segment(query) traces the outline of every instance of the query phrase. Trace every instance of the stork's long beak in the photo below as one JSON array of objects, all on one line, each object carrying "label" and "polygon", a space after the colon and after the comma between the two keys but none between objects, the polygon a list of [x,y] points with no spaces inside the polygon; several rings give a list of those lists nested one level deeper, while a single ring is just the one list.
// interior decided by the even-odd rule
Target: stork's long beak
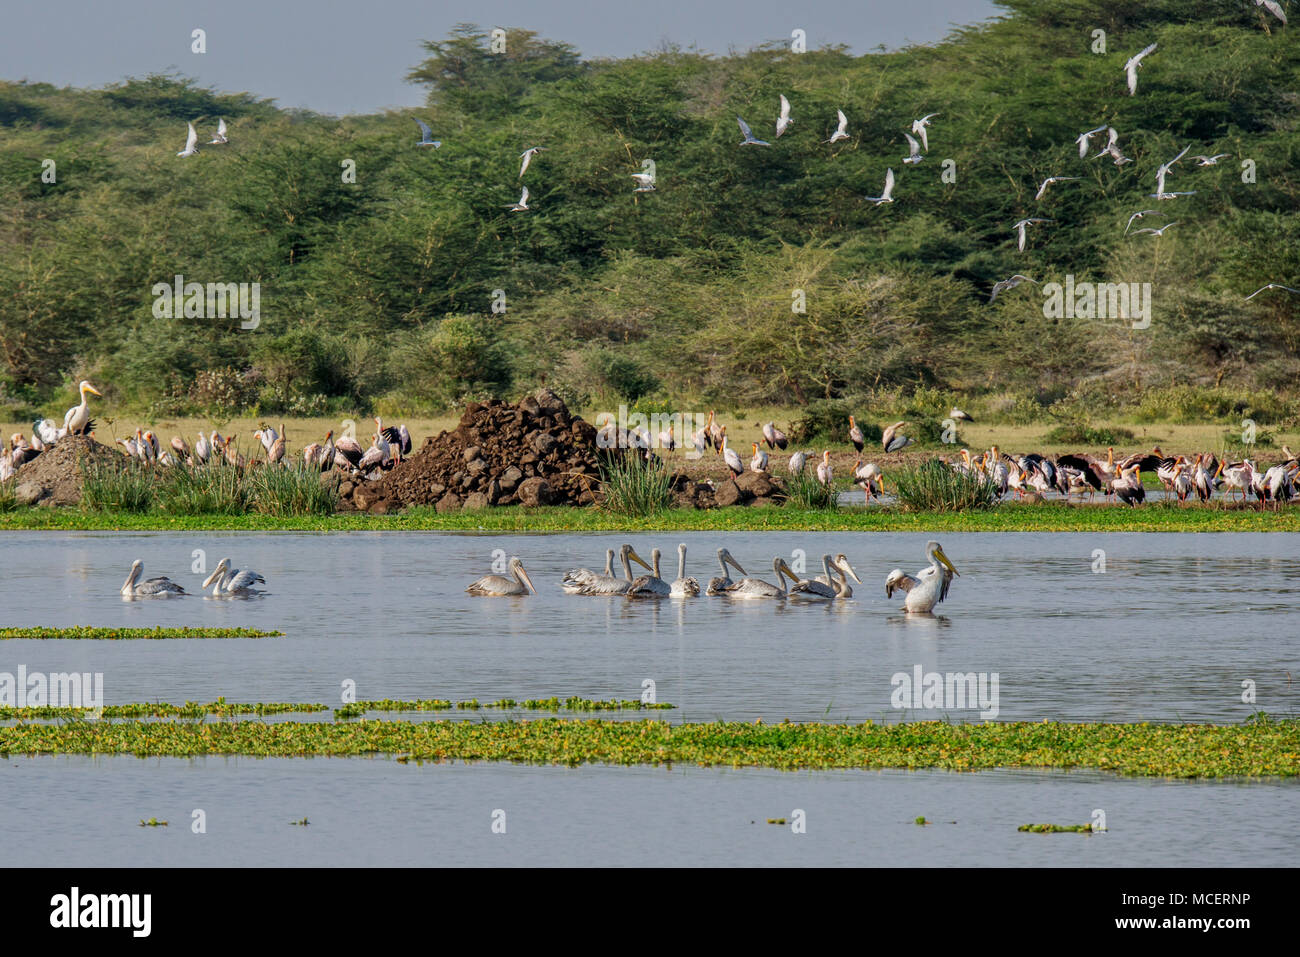
[{"label": "stork's long beak", "polygon": [[652,566],[650,565],[636,553],[634,549],[629,550],[629,559],[638,563],[648,571],[653,571]]},{"label": "stork's long beak", "polygon": [[959,572],[955,568],[944,552],[941,546],[935,550],[935,557],[949,570],[956,576],[959,576]]}]

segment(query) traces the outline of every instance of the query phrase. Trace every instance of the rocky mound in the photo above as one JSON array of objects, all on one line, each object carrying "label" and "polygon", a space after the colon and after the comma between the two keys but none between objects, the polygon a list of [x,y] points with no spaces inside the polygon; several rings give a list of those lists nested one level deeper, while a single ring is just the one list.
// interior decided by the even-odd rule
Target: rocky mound
[{"label": "rocky mound", "polygon": [[19,468],[14,480],[15,496],[20,505],[76,505],[81,501],[82,479],[80,464],[83,460],[98,463],[124,463],[126,457],[110,447],[102,445],[90,436],[71,435],[63,437],[59,442]]},{"label": "rocky mound", "polygon": [[468,405],[456,429],[428,439],[418,451],[375,482],[344,482],[339,490],[355,509],[380,512],[407,505],[434,505],[439,511],[519,504],[531,507],[542,505],[590,505],[598,499],[600,481],[599,460],[609,452],[598,447],[596,429],[582,418],[570,415],[563,401],[549,389],[543,389],[513,405],[498,399]]}]

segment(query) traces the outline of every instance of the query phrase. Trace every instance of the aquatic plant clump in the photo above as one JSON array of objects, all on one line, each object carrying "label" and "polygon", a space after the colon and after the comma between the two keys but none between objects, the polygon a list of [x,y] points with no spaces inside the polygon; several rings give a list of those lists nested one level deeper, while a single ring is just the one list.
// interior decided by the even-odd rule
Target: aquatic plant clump
[{"label": "aquatic plant clump", "polygon": [[240,627],[181,627],[127,628],[79,626],[58,628],[57,627],[12,627],[0,628],[0,640],[140,640],[249,638],[279,637],[285,634],[280,631],[269,631]]}]

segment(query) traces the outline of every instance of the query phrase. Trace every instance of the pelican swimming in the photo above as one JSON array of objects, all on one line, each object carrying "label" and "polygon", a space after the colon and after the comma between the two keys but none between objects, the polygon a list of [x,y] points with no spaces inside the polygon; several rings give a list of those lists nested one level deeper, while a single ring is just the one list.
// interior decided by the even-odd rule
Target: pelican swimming
[{"label": "pelican swimming", "polygon": [[783,569],[784,559],[777,555],[773,561],[773,570],[777,577],[778,584],[774,585],[757,578],[746,577],[727,586],[721,593],[729,598],[740,600],[773,598],[785,600],[788,591],[783,587],[785,580]]},{"label": "pelican swimming", "polygon": [[894,569],[886,579],[886,595],[891,598],[896,588],[907,592],[904,608],[907,612],[930,613],[935,605],[946,598],[952,578],[959,574],[936,540],[926,543],[925,554],[931,564],[913,576],[906,575],[901,569]]},{"label": "pelican swimming", "polygon": [[632,545],[624,543],[619,552],[624,575],[622,579],[611,576],[592,576],[575,590],[565,587],[571,593],[592,596],[622,595],[627,593],[634,581],[631,571],[631,562],[635,561],[650,572],[654,569],[637,555]]},{"label": "pelican swimming", "polygon": [[706,590],[706,594],[711,596],[723,594],[733,583],[729,573],[729,566],[734,568],[743,576],[747,574],[739,562],[734,559],[727,548],[720,548],[716,551],[722,575],[711,579]]},{"label": "pelican swimming", "polygon": [[700,585],[698,580],[692,577],[688,578],[685,570],[687,545],[681,542],[678,547],[678,576],[671,584],[670,593],[672,597],[694,597],[700,595]]},{"label": "pelican swimming", "polygon": [[476,596],[525,596],[531,590],[535,595],[536,591],[518,556],[511,556],[508,565],[509,577],[497,575],[483,576],[468,586],[466,590],[469,594]]},{"label": "pelican swimming", "polygon": [[[787,596],[794,600],[811,600],[822,601],[835,599],[837,593],[833,585],[818,579],[800,579],[790,567],[782,557],[780,564],[781,573],[792,581],[787,591]],[[823,566],[825,577],[831,578],[832,559],[830,555],[823,555]]]},{"label": "pelican swimming", "polygon": [[[847,583],[850,576],[859,584],[863,583],[849,562],[848,557],[843,553],[839,553],[831,564],[829,571],[833,573],[838,573],[838,578],[831,578],[828,583],[836,590],[837,597],[843,599],[851,598],[853,594],[852,587]],[[817,581],[824,581],[823,576],[818,576]]]},{"label": "pelican swimming", "polygon": [[651,556],[651,574],[640,576],[634,580],[628,588],[626,593],[629,598],[640,597],[665,597],[671,594],[672,589],[668,582],[664,581],[660,574],[661,551],[657,547],[652,549]]},{"label": "pelican swimming", "polygon": [[121,589],[121,594],[126,597],[168,597],[186,594],[183,587],[164,576],[155,577],[138,582],[143,570],[143,561],[138,559],[133,562],[127,578]]},{"label": "pelican swimming", "polygon": [[200,586],[205,589],[212,585],[212,596],[217,597],[224,595],[248,595],[261,594],[252,586],[259,583],[266,584],[265,579],[259,574],[250,570],[240,570],[231,568],[231,559],[227,557],[220,560],[216,568]]},{"label": "pelican swimming", "polygon": [[[577,593],[582,586],[603,575],[584,568],[576,568],[566,572],[561,582],[562,588],[566,593]],[[606,549],[606,562],[603,577],[608,578],[613,578],[613,563],[615,555],[615,549]]]},{"label": "pelican swimming", "polygon": [[79,383],[80,404],[70,409],[65,413],[64,422],[64,428],[67,434],[85,434],[90,431],[91,423],[87,396],[91,394],[102,397],[101,393],[93,387],[89,381],[84,380]]}]

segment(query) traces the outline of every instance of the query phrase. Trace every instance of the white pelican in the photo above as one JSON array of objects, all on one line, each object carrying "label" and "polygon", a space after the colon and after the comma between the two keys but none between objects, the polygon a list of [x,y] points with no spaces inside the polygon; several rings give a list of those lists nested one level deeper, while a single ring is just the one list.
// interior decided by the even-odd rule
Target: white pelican
[{"label": "white pelican", "polygon": [[720,547],[717,551],[717,556],[722,575],[711,579],[706,590],[706,594],[712,596],[724,593],[733,583],[729,573],[729,566],[734,568],[743,576],[747,574],[741,565],[731,555],[728,549]]},{"label": "white pelican", "polygon": [[1127,84],[1130,95],[1136,95],[1138,80],[1138,70],[1143,59],[1157,48],[1157,43],[1152,43],[1137,54],[1127,60],[1124,67],[1127,78]]},{"label": "white pelican", "polygon": [[694,597],[700,595],[700,584],[696,578],[686,576],[686,555],[687,547],[685,543],[680,543],[678,547],[678,576],[671,584],[670,593],[672,597]]},{"label": "white pelican", "polygon": [[1028,226],[1053,222],[1053,220],[1040,218],[1027,218],[1019,221],[1013,225],[1013,230],[1017,231],[1018,239],[1018,251],[1024,252],[1026,245],[1026,231]]},{"label": "white pelican", "polygon": [[724,434],[722,438],[721,451],[724,461],[731,472],[737,477],[744,473],[744,466],[738,454],[728,446],[724,428]]},{"label": "white pelican", "polygon": [[259,583],[265,584],[265,579],[259,574],[250,570],[240,570],[231,568],[231,559],[227,557],[220,560],[216,568],[200,586],[205,589],[212,585],[212,596],[217,597],[224,595],[250,595],[261,594],[252,586]]},{"label": "white pelican", "polygon": [[67,430],[61,430],[55,421],[47,418],[35,421],[33,427],[33,436],[40,439],[47,446],[52,446],[67,434]]},{"label": "white pelican", "polygon": [[1026,276],[1020,274],[1016,274],[1009,278],[995,283],[989,301],[989,305],[996,299],[999,293],[1005,290],[1014,288],[1024,282],[1029,282],[1036,285],[1038,282]]},{"label": "white pelican", "polygon": [[526,211],[530,209],[527,203],[529,196],[529,190],[525,185],[522,190],[520,199],[515,203],[506,205],[505,208],[515,211]]},{"label": "white pelican", "polygon": [[589,573],[590,577],[575,589],[570,587],[573,583],[569,581],[567,576],[563,585],[568,593],[592,596],[626,595],[634,581],[631,571],[631,561],[635,561],[650,572],[653,568],[637,555],[631,544],[624,544],[620,550],[620,559],[624,574],[622,579],[606,575],[599,576]]},{"label": "white pelican", "polygon": [[909,133],[903,133],[908,145],[909,151],[909,155],[902,160],[905,165],[915,165],[920,163],[925,158],[921,155],[920,148],[920,144]]},{"label": "white pelican", "polygon": [[774,423],[770,421],[762,425],[762,430],[763,438],[769,449],[786,449],[788,445],[788,439],[785,433],[775,427]]},{"label": "white pelican", "polygon": [[823,454],[822,462],[817,465],[816,474],[818,482],[827,487],[831,485],[833,478],[833,467],[830,462],[830,454],[829,450],[825,450]]},{"label": "white pelican", "polygon": [[533,157],[548,148],[543,147],[533,147],[524,151],[520,156],[522,161],[519,175],[519,179],[523,176],[530,164]]},{"label": "white pelican", "polygon": [[750,462],[750,470],[757,473],[762,473],[768,470],[769,459],[768,452],[759,449],[758,443],[753,443],[753,456]]},{"label": "white pelican", "polygon": [[511,556],[508,565],[509,577],[497,575],[485,575],[469,585],[466,590],[469,594],[476,596],[525,596],[531,591],[536,595],[536,591],[518,556]]},{"label": "white pelican", "polygon": [[1276,283],[1270,283],[1261,287],[1247,297],[1246,296],[1244,301],[1248,301],[1263,292],[1270,289],[1281,289],[1293,293],[1300,294],[1300,289],[1289,287]]},{"label": "white pelican", "polygon": [[91,422],[89,414],[88,395],[92,394],[96,396],[102,397],[101,393],[93,387],[89,381],[84,380],[79,383],[80,404],[70,409],[65,413],[64,422],[64,428],[67,434],[86,434],[90,429]]},{"label": "white pelican", "polygon": [[213,140],[209,141],[209,145],[220,145],[228,143],[227,126],[223,118],[219,118],[218,127]]},{"label": "white pelican", "polygon": [[771,146],[768,142],[759,140],[754,137],[750,128],[743,119],[738,116],[737,120],[744,139],[739,145],[742,146]]},{"label": "white pelican", "polygon": [[1107,129],[1107,125],[1103,125],[1091,130],[1082,133],[1077,137],[1075,141],[1079,148],[1079,155],[1080,159],[1086,159],[1089,147],[1089,143],[1092,136]]},{"label": "white pelican", "polygon": [[791,475],[796,475],[802,473],[806,465],[808,453],[805,451],[797,451],[791,455],[788,464],[788,469]]},{"label": "white pelican", "polygon": [[1131,215],[1126,225],[1125,233],[1127,234],[1134,220],[1142,218],[1147,215],[1155,214],[1159,211],[1156,210],[1140,210]]},{"label": "white pelican", "polygon": [[837,110],[838,124],[836,131],[831,136],[829,140],[824,142],[833,144],[839,140],[849,138],[847,131],[847,119],[842,110]]},{"label": "white pelican", "polygon": [[904,420],[893,424],[886,428],[882,435],[882,446],[887,453],[898,451],[913,443],[913,439],[909,436],[899,434],[899,430],[907,424]]},{"label": "white pelican", "polygon": [[1035,196],[1035,200],[1042,200],[1050,186],[1060,182],[1080,180],[1082,177],[1062,176],[1050,176],[1041,183]]},{"label": "white pelican", "polygon": [[849,415],[850,429],[848,433],[851,442],[859,454],[863,451],[865,441],[863,432],[856,424],[854,416]]},{"label": "white pelican", "polygon": [[188,131],[185,148],[177,153],[177,157],[185,157],[197,155],[199,151],[197,147],[198,137],[192,122],[187,124]]},{"label": "white pelican", "polygon": [[121,594],[126,597],[168,597],[186,594],[183,587],[164,576],[155,577],[138,582],[143,570],[143,561],[138,559],[133,562],[127,578],[121,589]]},{"label": "white pelican", "polygon": [[890,203],[894,202],[892,193],[895,183],[895,177],[892,168],[888,168],[883,189],[881,195],[877,197],[869,196],[865,199],[877,206],[886,203]]},{"label": "white pelican", "polygon": [[783,93],[780,97],[780,111],[776,123],[776,135],[778,139],[795,121],[790,117],[790,104]]},{"label": "white pelican", "polygon": [[[820,579],[800,579],[790,567],[783,558],[779,560],[781,573],[792,581],[787,591],[787,596],[793,600],[810,600],[821,601],[834,599],[837,595],[835,587]],[[830,555],[823,555],[824,576],[829,579],[831,575],[832,559]]]},{"label": "white pelican", "polygon": [[631,177],[638,183],[632,192],[636,193],[652,191],[656,191],[655,180],[655,175],[648,173],[631,173]]},{"label": "white pelican", "polygon": [[940,113],[932,113],[912,122],[911,131],[921,137],[922,146],[928,153],[928,136],[927,131],[931,120],[935,117],[941,115]]},{"label": "white pelican", "polygon": [[629,598],[640,597],[665,597],[670,595],[672,590],[668,582],[662,579],[660,572],[661,551],[657,547],[652,549],[651,556],[652,574],[640,576],[634,580],[628,588],[626,593]]},{"label": "white pelican", "polygon": [[886,595],[891,598],[895,590],[900,589],[908,593],[903,608],[909,613],[930,613],[935,605],[946,598],[952,578],[959,574],[937,541],[929,541],[925,547],[925,555],[931,564],[913,576],[908,576],[900,569],[893,570],[886,579]]},{"label": "white pelican", "polygon": [[421,139],[416,145],[422,147],[428,146],[437,149],[442,145],[441,141],[436,141],[432,139],[432,132],[429,126],[416,117],[415,120],[421,132]]},{"label": "white pelican", "polygon": [[777,578],[777,584],[775,585],[756,578],[746,577],[727,586],[721,593],[729,598],[741,600],[774,598],[783,599],[787,597],[787,592],[784,587],[785,575],[783,570],[784,560],[781,556],[775,556],[772,566]]},{"label": "white pelican", "polygon": [[1203,167],[1214,166],[1218,164],[1218,161],[1231,155],[1228,153],[1222,153],[1211,156],[1201,155],[1194,155],[1190,158],[1197,160],[1197,167]]}]

